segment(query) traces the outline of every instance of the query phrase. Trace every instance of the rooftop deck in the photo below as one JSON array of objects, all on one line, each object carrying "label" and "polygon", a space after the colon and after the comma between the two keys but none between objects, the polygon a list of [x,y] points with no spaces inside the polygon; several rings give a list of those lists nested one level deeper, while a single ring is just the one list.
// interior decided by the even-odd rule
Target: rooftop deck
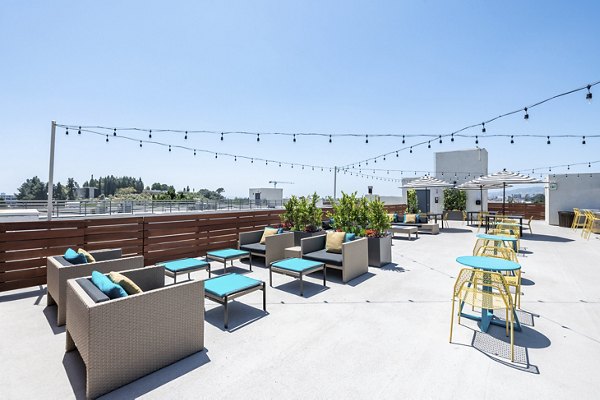
[{"label": "rooftop deck", "polygon": [[[267,290],[267,315],[263,315],[261,292],[249,294],[230,305],[230,331],[222,330],[222,307],[206,300],[205,350],[110,393],[102,398],[344,398],[434,398],[438,399],[477,398],[593,398],[597,396],[597,376],[600,369],[600,243],[596,234],[586,241],[569,229],[550,226],[540,221],[533,221],[534,236],[526,233],[522,240],[523,294],[519,317],[524,326],[522,332],[515,332],[515,363],[510,363],[508,342],[502,327],[492,326],[487,333],[481,333],[474,321],[462,319],[461,326],[455,325],[453,344],[448,343],[452,286],[460,266],[454,261],[457,256],[470,254],[475,240],[474,229],[451,220],[451,229],[445,229],[437,236],[420,235],[418,240],[393,239],[393,264],[381,269],[370,268],[368,273],[344,286],[338,273],[328,273],[328,289],[321,287],[320,272],[307,279],[304,298],[298,296],[299,284],[288,277],[274,274],[274,287]],[[0,384],[3,398],[84,398],[84,365],[76,352],[65,353],[65,327],[55,328],[55,307],[46,307],[45,286],[0,293],[1,340],[0,345]],[[249,276],[268,281],[268,270],[257,266]],[[192,277],[204,280],[206,272],[197,272]]]}]

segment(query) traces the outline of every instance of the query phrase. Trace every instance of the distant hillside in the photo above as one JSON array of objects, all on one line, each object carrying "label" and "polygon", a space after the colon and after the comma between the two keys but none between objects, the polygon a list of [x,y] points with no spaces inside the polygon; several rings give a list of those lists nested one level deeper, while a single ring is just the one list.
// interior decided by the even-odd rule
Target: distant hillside
[{"label": "distant hillside", "polygon": [[[524,195],[528,195],[543,194],[544,192],[544,186],[539,185],[537,186],[524,186],[518,187],[520,186],[508,188],[507,187],[506,192],[507,196],[510,195],[520,194],[524,196]],[[489,190],[489,197],[498,196],[502,196],[502,190],[495,189],[493,190]]]}]

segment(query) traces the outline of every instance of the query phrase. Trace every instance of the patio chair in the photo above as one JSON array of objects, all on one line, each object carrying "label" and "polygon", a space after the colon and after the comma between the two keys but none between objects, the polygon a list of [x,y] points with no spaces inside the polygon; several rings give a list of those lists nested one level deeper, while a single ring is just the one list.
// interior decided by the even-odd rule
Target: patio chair
[{"label": "patio chair", "polygon": [[588,241],[590,237],[592,232],[595,232],[595,226],[599,221],[600,223],[600,217],[596,216],[592,211],[588,210],[584,210],[585,218],[584,227],[583,225],[582,233],[582,237],[588,239]]},{"label": "patio chair", "polygon": [[302,258],[310,260],[324,263],[326,268],[332,268],[342,271],[342,281],[345,283],[363,274],[368,272],[368,245],[367,238],[362,238],[343,243],[341,254],[329,252],[326,251],[326,235],[321,235],[302,239],[301,244]]},{"label": "patio chair", "polygon": [[573,230],[577,230],[579,228],[583,228],[585,221],[585,214],[578,208],[574,208],[574,218],[571,227]]},{"label": "patio chair", "polygon": [[265,258],[265,266],[269,266],[271,263],[285,258],[284,251],[287,248],[294,246],[294,234],[291,232],[286,232],[272,235],[265,238],[265,244],[260,243],[264,230],[255,230],[257,231],[244,232],[239,234],[238,247],[239,250],[249,251],[252,256],[257,256]]},{"label": "patio chair", "polygon": [[459,325],[463,305],[466,303],[483,310],[494,310],[505,309],[506,313],[505,319],[506,323],[506,334],[508,337],[510,331],[511,362],[514,361],[514,306],[510,292],[504,276],[499,273],[479,270],[467,268],[463,268],[459,273],[454,286],[453,292],[450,331],[450,336],[449,341],[452,342],[453,324],[455,309],[455,301],[459,302],[458,321]]},{"label": "patio chair", "polygon": [[110,300],[87,277],[67,280],[67,298],[66,351],[78,350],[86,368],[86,394],[88,398],[95,398],[204,349],[204,282],[192,280],[166,286],[164,268],[160,266],[151,266],[144,268],[120,272],[138,285],[144,292]]},{"label": "patio chair", "polygon": [[69,262],[62,256],[55,256],[47,257],[47,306],[56,304],[57,308],[57,326],[61,326],[65,324],[66,310],[66,283],[68,279],[78,278],[91,275],[93,270],[103,273],[107,273],[111,271],[119,271],[144,267],[144,260],[143,256],[122,257],[122,249],[107,249],[103,250],[91,251],[90,254],[95,258],[96,262],[91,263],[74,265]]},{"label": "patio chair", "polygon": [[[483,246],[473,255],[480,256],[499,258],[519,263],[515,252],[512,248],[506,247],[487,246]],[[515,288],[515,296],[514,303],[520,310],[521,298],[521,268],[512,274],[507,272],[503,274],[505,280],[508,286]]]}]

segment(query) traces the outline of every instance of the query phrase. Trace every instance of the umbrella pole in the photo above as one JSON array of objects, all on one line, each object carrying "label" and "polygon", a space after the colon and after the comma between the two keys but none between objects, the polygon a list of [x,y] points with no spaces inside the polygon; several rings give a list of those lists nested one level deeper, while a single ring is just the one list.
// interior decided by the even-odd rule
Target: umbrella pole
[{"label": "umbrella pole", "polygon": [[480,185],[480,203],[481,201],[480,205],[481,211],[483,214],[483,187],[484,186]]},{"label": "umbrella pole", "polygon": [[505,215],[505,200],[506,202],[505,194],[506,184],[507,183],[503,182],[503,201],[502,214]]}]

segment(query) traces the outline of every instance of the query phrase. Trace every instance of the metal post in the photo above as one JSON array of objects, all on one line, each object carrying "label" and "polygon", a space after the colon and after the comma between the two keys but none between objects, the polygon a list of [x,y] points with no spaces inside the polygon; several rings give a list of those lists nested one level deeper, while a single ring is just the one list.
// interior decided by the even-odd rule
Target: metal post
[{"label": "metal post", "polygon": [[55,147],[56,125],[56,121],[51,121],[51,136],[50,151],[49,170],[48,193],[47,214],[47,218],[49,221],[52,220],[52,209],[53,191],[54,159]]},{"label": "metal post", "polygon": [[334,184],[333,195],[333,199],[336,200],[337,196],[337,167],[334,167]]}]

